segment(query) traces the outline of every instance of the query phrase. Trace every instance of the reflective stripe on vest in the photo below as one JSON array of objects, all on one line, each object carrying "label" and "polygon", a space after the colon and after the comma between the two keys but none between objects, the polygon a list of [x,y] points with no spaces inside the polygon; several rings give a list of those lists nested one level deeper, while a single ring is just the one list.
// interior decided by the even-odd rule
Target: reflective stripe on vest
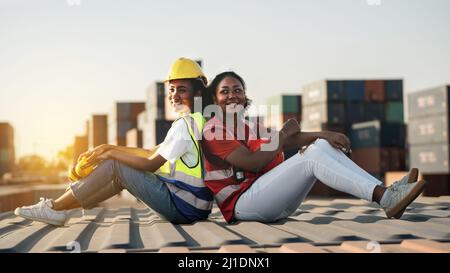
[{"label": "reflective stripe on vest", "polygon": [[235,185],[230,185],[223,188],[215,195],[215,198],[218,204],[220,204],[230,196],[231,194],[240,189],[240,185],[239,185],[233,184]]},{"label": "reflective stripe on vest", "polygon": [[198,198],[190,192],[184,190],[179,188],[172,184],[168,183],[166,183],[167,186],[171,192],[184,201],[194,207],[198,209],[205,210],[211,210],[213,205],[213,202],[204,200]]},{"label": "reflective stripe on vest", "polygon": [[[203,178],[203,166],[201,159],[202,155],[198,140],[201,139],[201,134],[205,120],[201,113],[194,113],[187,116],[181,117],[187,126],[189,133],[197,151],[197,161],[194,166],[190,166],[185,163],[181,157],[173,164],[168,161],[167,160],[163,166],[161,166],[157,173],[160,176],[169,180],[175,180],[187,185],[199,188],[206,188]],[[212,202],[200,199],[190,192],[179,188],[169,182],[165,183],[169,186],[169,190],[188,203],[199,209],[205,210],[212,207]]]},{"label": "reflective stripe on vest", "polygon": [[233,176],[233,169],[231,168],[223,170],[206,171],[205,176],[205,181],[216,180],[223,180],[229,178]]},{"label": "reflective stripe on vest", "polygon": [[[231,168],[219,170],[209,171],[205,170],[205,182],[208,183],[208,181],[216,181],[225,180],[235,175],[232,166]],[[241,186],[237,184],[234,184],[223,187],[219,192],[214,195],[215,200],[219,205],[229,197],[236,191],[240,190]],[[250,121],[245,120],[245,124],[248,126],[250,135],[249,137],[249,141],[252,139],[256,139],[257,135],[256,132],[257,132],[255,128],[257,124]],[[242,184],[247,181],[246,179]]]}]

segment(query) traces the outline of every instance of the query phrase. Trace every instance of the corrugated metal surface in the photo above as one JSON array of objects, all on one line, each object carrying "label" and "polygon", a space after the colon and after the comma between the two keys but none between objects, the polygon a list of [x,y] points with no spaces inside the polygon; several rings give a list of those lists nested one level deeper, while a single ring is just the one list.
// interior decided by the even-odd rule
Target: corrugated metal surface
[{"label": "corrugated metal surface", "polygon": [[11,212],[0,214],[0,252],[69,252],[78,249],[83,252],[374,252],[450,252],[450,196],[435,198],[426,198],[422,197],[409,208],[401,220],[386,220],[384,213],[374,205],[363,201],[352,199],[318,200],[308,200],[288,219],[270,224],[264,224],[256,222],[239,222],[235,224],[226,224],[216,207],[208,220],[188,225],[174,225],[158,218],[150,209],[125,207],[114,209],[100,207],[84,211],[84,216],[81,210],[74,210],[66,226],[59,228],[18,218]]}]

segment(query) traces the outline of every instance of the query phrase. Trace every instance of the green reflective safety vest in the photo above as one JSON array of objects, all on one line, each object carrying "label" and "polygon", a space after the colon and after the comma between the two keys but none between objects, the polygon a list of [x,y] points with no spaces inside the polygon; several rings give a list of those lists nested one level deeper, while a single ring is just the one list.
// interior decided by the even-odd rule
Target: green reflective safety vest
[{"label": "green reflective safety vest", "polygon": [[182,119],[186,125],[192,142],[193,142],[197,151],[197,159],[196,163],[190,166],[180,157],[173,163],[166,161],[164,165],[160,167],[157,173],[167,185],[170,191],[177,208],[186,216],[196,220],[207,218],[212,208],[213,202],[213,196],[209,189],[205,185],[203,177],[203,165],[201,148],[199,142],[202,136],[203,127],[206,121],[201,113],[193,113],[181,117],[174,122]]}]

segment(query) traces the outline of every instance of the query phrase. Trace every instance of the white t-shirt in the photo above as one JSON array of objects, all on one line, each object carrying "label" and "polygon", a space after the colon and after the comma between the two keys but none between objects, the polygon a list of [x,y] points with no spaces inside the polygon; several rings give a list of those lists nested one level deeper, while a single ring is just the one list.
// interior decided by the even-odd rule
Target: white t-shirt
[{"label": "white t-shirt", "polygon": [[187,125],[185,121],[180,118],[173,123],[166,136],[163,142],[161,143],[156,152],[172,164],[181,157],[185,163],[189,166],[193,166],[197,164],[198,158],[197,150],[195,145],[189,133]]}]

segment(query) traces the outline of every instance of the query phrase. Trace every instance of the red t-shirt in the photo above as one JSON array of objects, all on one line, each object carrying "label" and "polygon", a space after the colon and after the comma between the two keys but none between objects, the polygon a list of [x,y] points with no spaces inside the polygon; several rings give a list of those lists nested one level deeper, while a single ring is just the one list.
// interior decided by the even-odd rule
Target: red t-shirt
[{"label": "red t-shirt", "polygon": [[202,145],[205,156],[205,184],[213,193],[220,209],[226,221],[231,223],[234,219],[234,207],[240,195],[244,192],[262,175],[283,162],[285,155],[281,152],[268,164],[261,171],[257,173],[245,171],[245,179],[242,183],[237,181],[234,174],[233,166],[225,160],[232,152],[243,145],[251,151],[255,151],[260,149],[261,144],[269,142],[267,139],[258,138],[257,129],[254,123],[248,122],[245,123],[243,139],[241,140],[230,130],[217,118],[213,118],[206,123],[203,132],[203,138]]}]

